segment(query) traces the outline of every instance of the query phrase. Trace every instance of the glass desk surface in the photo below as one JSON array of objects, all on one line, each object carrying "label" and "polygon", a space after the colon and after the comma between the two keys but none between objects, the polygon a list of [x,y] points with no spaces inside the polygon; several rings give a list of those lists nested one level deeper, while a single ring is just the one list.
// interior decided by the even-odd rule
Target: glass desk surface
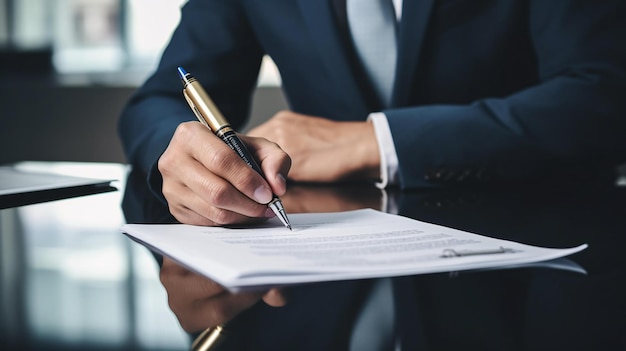
[{"label": "glass desk surface", "polygon": [[[538,186],[493,189],[437,190],[383,193],[372,186],[346,185],[329,186],[292,185],[283,200],[288,213],[350,210],[365,207],[381,209],[425,221],[481,234],[540,246],[569,247],[588,242],[589,248],[568,258],[586,270],[586,274],[559,268],[533,267],[422,275],[389,279],[391,290],[382,303],[391,307],[393,337],[396,350],[626,350],[626,292],[626,187],[609,184]],[[119,179],[119,191],[0,210],[0,350],[189,350],[193,335],[182,330],[189,315],[177,316],[168,306],[168,292],[159,280],[159,266],[153,254],[118,231],[125,220],[151,222],[167,220],[167,212],[157,201],[145,201],[146,192],[132,176],[126,184],[126,166],[87,164],[84,171],[97,172],[99,177]],[[358,280],[296,286],[286,289],[287,306],[276,308],[259,302],[227,323],[227,334],[216,350],[350,350],[355,343],[355,330],[371,290],[380,280]],[[369,328],[369,337],[390,328],[378,326]],[[121,204],[125,188],[129,189],[123,212]]]}]

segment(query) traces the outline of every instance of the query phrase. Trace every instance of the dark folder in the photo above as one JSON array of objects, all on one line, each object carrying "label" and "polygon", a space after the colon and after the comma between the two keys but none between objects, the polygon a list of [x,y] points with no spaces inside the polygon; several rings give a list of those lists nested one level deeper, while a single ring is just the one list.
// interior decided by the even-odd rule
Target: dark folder
[{"label": "dark folder", "polygon": [[117,188],[111,185],[114,180],[97,179],[71,176],[52,173],[36,172],[21,170],[11,166],[0,166],[0,209],[15,207],[56,200],[108,192],[117,190]]}]

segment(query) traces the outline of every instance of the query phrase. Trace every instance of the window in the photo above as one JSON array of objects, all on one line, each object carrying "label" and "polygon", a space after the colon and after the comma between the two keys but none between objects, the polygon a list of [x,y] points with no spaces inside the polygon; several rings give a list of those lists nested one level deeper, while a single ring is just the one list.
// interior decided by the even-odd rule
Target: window
[{"label": "window", "polygon": [[[123,71],[141,80],[155,67],[161,54],[180,18],[180,8],[187,0],[0,0],[0,19],[9,19],[0,21],[0,44],[21,50],[48,48],[52,50],[53,66],[57,73],[64,75],[119,72]],[[259,85],[272,86],[280,85],[279,73],[270,58],[265,58],[259,80]]]},{"label": "window", "polygon": [[0,28],[0,45],[14,49],[26,51],[33,49],[50,48],[53,52],[53,64],[58,73],[108,72],[137,67],[143,70],[152,68],[179,19],[179,8],[186,0],[0,0],[0,18],[4,19]]},{"label": "window", "polygon": [[130,0],[126,1],[112,0],[55,0],[64,6],[57,6],[54,52],[54,65],[60,73],[99,71],[116,71],[122,69],[135,69],[147,71],[153,68],[164,46],[168,40],[179,19],[179,8],[185,0]]}]

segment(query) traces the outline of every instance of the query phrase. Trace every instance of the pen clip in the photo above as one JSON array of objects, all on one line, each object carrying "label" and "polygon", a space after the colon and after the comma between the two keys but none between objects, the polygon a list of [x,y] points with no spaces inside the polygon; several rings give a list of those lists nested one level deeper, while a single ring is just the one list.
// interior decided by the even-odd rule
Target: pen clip
[{"label": "pen clip", "polygon": [[494,249],[470,250],[462,250],[448,249],[444,249],[441,256],[443,258],[460,257],[477,255],[498,254],[507,253],[511,253],[516,252],[510,248],[506,248],[501,246],[501,247]]}]

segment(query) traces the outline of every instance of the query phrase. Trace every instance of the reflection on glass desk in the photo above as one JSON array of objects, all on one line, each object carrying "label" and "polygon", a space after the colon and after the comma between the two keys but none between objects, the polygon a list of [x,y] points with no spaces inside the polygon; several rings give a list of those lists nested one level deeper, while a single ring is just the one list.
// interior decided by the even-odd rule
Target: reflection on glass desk
[{"label": "reflection on glass desk", "polygon": [[[225,334],[216,350],[384,350],[375,339],[386,341],[389,350],[626,350],[626,266],[626,186],[589,183],[482,189],[425,190],[412,192],[382,192],[373,186],[344,184],[335,186],[291,185],[282,200],[288,213],[352,210],[365,207],[380,209],[424,221],[481,234],[540,246],[569,247],[588,242],[590,248],[567,258],[584,269],[587,274],[566,269],[533,267],[412,276],[381,280],[362,280],[303,285],[284,289],[288,304],[273,308],[259,301],[227,321]],[[6,345],[35,350],[188,350],[193,336],[210,325],[203,320],[217,311],[202,310],[201,304],[183,313],[168,307],[167,295],[184,295],[191,288],[183,283],[161,285],[155,258],[142,246],[132,242],[118,231],[124,220],[134,223],[172,222],[165,206],[151,196],[140,176],[131,172],[127,183],[122,182],[118,192],[0,211],[0,279],[0,350]],[[368,310],[372,300],[382,313],[368,323]],[[113,165],[112,177],[125,177],[126,168]]]},{"label": "reflection on glass desk", "polygon": [[[152,255],[131,243],[119,234],[119,226],[125,221],[120,205],[123,191],[106,193],[0,210],[0,350],[187,350],[188,339],[167,305],[167,298],[158,278],[158,268]],[[114,164],[44,163],[38,165],[49,171],[89,177],[102,177],[121,180],[117,185],[123,190],[127,170],[125,166]]]},{"label": "reflection on glass desk", "polygon": [[[565,266],[517,268],[421,275],[380,280],[362,280],[311,284],[286,288],[287,304],[282,307],[271,307],[260,301],[228,321],[216,350],[566,350],[625,350],[626,297],[626,189],[621,182],[531,184],[492,188],[429,190],[409,192],[380,192],[376,187],[344,184],[333,186],[291,185],[282,200],[288,213],[338,211],[369,207],[388,211],[416,219],[493,237],[546,247],[570,247],[588,242],[589,248],[568,258],[585,272]],[[168,222],[167,210],[154,201],[134,175],[129,178],[125,205],[126,215],[134,222]],[[217,311],[200,302],[195,309],[173,308],[178,319],[193,336],[210,325],[208,321]],[[182,283],[164,285],[169,296],[179,296],[181,305],[193,303],[184,299],[187,292],[195,287]],[[372,322],[368,317],[372,300],[379,309]],[[186,268],[178,266],[178,274],[183,275]]]}]

